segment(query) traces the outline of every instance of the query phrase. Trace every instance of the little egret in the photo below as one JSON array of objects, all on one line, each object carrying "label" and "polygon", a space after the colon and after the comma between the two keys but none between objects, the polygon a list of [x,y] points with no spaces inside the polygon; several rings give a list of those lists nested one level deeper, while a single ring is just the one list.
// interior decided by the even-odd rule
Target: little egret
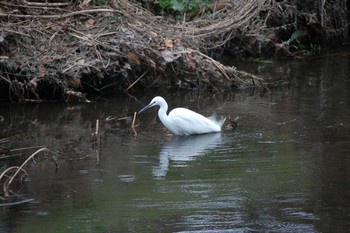
[{"label": "little egret", "polygon": [[139,111],[138,114],[148,109],[157,105],[160,106],[158,111],[158,115],[163,125],[167,128],[173,133],[177,135],[202,134],[216,132],[220,132],[225,119],[216,120],[215,115],[210,117],[206,117],[188,109],[184,108],[174,108],[167,116],[168,105],[164,98],[158,96],[154,97],[150,103]]}]

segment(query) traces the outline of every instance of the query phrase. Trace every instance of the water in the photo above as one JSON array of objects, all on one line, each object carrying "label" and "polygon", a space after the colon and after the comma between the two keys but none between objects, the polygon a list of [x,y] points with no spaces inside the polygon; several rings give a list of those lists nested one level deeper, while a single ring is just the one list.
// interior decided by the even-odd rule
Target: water
[{"label": "water", "polygon": [[[140,116],[137,137],[130,130],[130,118],[142,105],[129,98],[109,99],[100,99],[91,104],[70,106],[62,104],[28,105],[0,105],[0,114],[6,119],[0,125],[2,137],[9,137],[2,147],[18,148],[38,146],[45,146],[57,152],[59,167],[56,171],[51,155],[39,155],[25,167],[30,175],[25,178],[23,186],[14,186],[17,196],[10,198],[1,198],[0,232],[325,232],[348,232],[350,228],[350,143],[349,139],[350,121],[349,107],[350,103],[349,58],[338,55],[316,59],[268,64],[251,64],[243,68],[251,72],[259,72],[266,78],[282,84],[264,95],[251,90],[234,93],[210,95],[194,93],[165,95],[170,107],[185,106],[207,115],[214,113],[232,118],[239,116],[236,130],[213,134],[185,137],[177,137],[170,134],[156,120],[155,110],[149,110]],[[17,155],[0,161],[1,170],[22,163],[36,149],[29,149],[11,153]],[[102,124],[102,145],[99,151],[91,140],[91,135],[95,130],[96,119],[105,119],[111,116],[122,119]],[[154,95],[139,98],[146,105]]]}]

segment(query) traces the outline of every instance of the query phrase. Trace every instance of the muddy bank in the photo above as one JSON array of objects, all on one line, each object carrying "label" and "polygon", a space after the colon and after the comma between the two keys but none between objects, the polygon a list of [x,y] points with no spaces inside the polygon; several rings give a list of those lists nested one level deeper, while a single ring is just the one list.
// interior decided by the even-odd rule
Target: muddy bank
[{"label": "muddy bank", "polygon": [[[266,57],[294,57],[297,51],[313,51],[323,44],[348,40],[347,25],[343,20],[347,12],[332,21],[329,14],[336,14],[331,9],[343,4],[347,5],[347,1],[331,6],[327,3],[309,1],[281,2],[269,0],[260,1],[252,0],[245,1],[239,0],[229,1],[223,9],[200,16],[190,21],[178,22],[154,15],[137,4],[129,1],[119,0],[108,1],[108,6],[95,6],[89,1],[78,2],[60,1],[1,1],[0,22],[0,100],[5,101],[18,102],[63,101],[86,101],[86,95],[125,94],[132,94],[148,89],[189,89],[198,88],[213,91],[229,91],[233,89],[263,85],[263,80],[253,75],[222,64],[216,60],[223,54],[230,54],[233,58]],[[306,48],[304,44],[310,44],[317,42],[314,47]]]}]

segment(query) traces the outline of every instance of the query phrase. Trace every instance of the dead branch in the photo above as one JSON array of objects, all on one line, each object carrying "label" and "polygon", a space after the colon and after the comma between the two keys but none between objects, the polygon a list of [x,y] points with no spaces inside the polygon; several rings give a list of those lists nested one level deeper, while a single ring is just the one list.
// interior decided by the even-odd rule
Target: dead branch
[{"label": "dead branch", "polygon": [[118,10],[110,9],[91,9],[89,10],[84,10],[71,12],[62,14],[54,15],[26,15],[14,14],[10,14],[0,13],[0,17],[4,17],[8,19],[12,18],[16,18],[35,19],[61,19],[78,15],[88,14],[95,13],[107,12],[112,13],[117,13],[123,15],[123,12],[122,12]]}]

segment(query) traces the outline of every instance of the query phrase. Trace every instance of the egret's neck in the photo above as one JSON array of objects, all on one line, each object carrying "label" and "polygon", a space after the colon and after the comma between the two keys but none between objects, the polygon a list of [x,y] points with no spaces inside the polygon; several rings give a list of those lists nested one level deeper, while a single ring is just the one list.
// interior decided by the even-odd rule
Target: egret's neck
[{"label": "egret's neck", "polygon": [[159,118],[165,127],[167,128],[175,134],[178,134],[175,127],[171,121],[171,116],[170,118],[167,114],[168,106],[164,99],[159,105],[160,107],[158,111],[158,114]]},{"label": "egret's neck", "polygon": [[164,125],[167,125],[168,120],[167,109],[168,111],[168,106],[166,102],[163,102],[160,106],[159,110],[158,111],[158,115],[160,119]]}]

